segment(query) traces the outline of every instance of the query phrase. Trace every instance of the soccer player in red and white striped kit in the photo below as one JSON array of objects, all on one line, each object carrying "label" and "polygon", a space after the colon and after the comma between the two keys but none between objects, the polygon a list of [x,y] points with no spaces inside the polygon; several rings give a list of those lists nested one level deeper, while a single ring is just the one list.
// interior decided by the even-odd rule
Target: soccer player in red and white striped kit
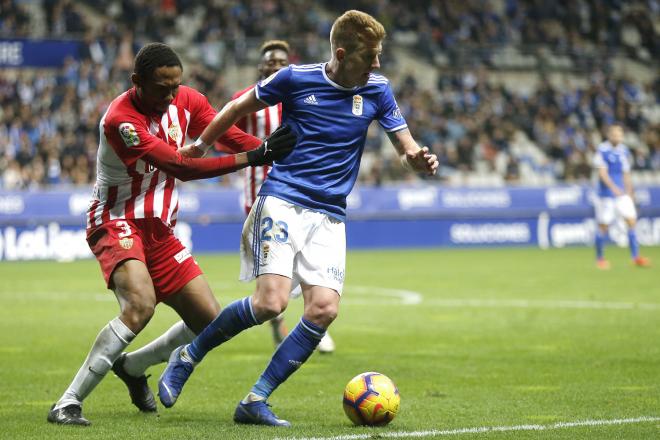
[{"label": "soccer player in red and white striped kit", "polygon": [[[248,115],[237,122],[236,126],[247,133],[263,139],[270,135],[280,126],[282,117],[282,104],[279,103]],[[267,78],[281,69],[288,66],[290,49],[288,42],[281,40],[268,40],[263,43],[260,49],[261,58],[257,67],[260,80]],[[244,168],[244,189],[243,193],[245,214],[248,215],[256,199],[260,189],[270,170],[270,163],[262,166]],[[288,333],[282,313],[270,321],[272,327],[274,344],[278,345]],[[318,346],[319,353],[330,353],[334,351],[336,345],[327,331]],[[254,88],[254,84],[233,94],[232,99],[236,99]],[[297,297],[301,295],[301,289],[298,285],[292,292],[292,297]],[[221,145],[217,145],[217,149],[227,151]]]},{"label": "soccer player in red and white striped kit", "polygon": [[[284,157],[295,146],[296,136],[285,126],[263,141],[234,127],[219,141],[239,153],[215,158],[192,158],[189,147],[181,148],[199,135],[217,114],[206,98],[194,89],[181,85],[182,65],[178,55],[164,43],[150,43],[137,53],[132,79],[134,87],[114,99],[100,122],[100,140],[97,158],[97,178],[87,215],[87,241],[99,263],[108,288],[115,292],[121,312],[100,331],[86,359],[66,391],[50,410],[47,421],[58,424],[85,425],[91,424],[82,414],[82,402],[111,368],[127,385],[133,402],[141,411],[156,412],[155,400],[147,385],[144,370],[150,365],[167,360],[172,350],[184,341],[189,341],[218,315],[221,309],[199,267],[189,252],[173,234],[178,204],[176,180],[193,180],[223,175],[248,166],[262,166]],[[164,334],[141,349],[129,354],[121,353],[152,318],[156,305],[162,302],[172,307],[182,319]]]}]

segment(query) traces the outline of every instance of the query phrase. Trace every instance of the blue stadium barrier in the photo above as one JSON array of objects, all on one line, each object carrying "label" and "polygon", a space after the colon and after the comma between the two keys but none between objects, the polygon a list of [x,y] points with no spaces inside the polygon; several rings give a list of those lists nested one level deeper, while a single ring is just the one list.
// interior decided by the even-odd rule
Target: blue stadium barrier
[{"label": "blue stadium barrier", "polygon": [[4,67],[23,68],[27,67],[42,68],[49,68],[62,67],[64,62],[67,57],[78,59],[82,42],[74,40],[38,39],[40,40],[21,38],[12,38],[10,39],[0,39],[0,68]]},{"label": "blue stadium barrier", "polygon": [[[591,244],[596,225],[593,219],[592,188],[584,186],[568,185],[545,188],[518,188],[456,189],[437,186],[391,186],[376,188],[356,188],[348,199],[347,244],[352,249],[365,248],[505,246],[537,246],[544,248]],[[85,241],[85,214],[91,190],[59,191],[0,192],[0,260],[58,259],[63,260],[92,257]],[[237,251],[244,217],[239,191],[231,189],[183,190],[180,194],[180,206],[176,234],[197,253]],[[660,187],[644,187],[635,190],[640,216],[637,230],[640,243],[646,246],[660,244]],[[624,229],[616,226],[611,229],[610,238],[621,245],[625,245],[626,235]]]}]

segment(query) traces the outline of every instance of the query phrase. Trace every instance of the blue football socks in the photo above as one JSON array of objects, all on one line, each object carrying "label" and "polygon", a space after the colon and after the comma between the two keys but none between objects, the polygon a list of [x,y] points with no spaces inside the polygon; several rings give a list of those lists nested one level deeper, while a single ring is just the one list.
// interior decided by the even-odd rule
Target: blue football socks
[{"label": "blue football socks", "polygon": [[315,349],[324,335],[326,330],[303,318],[299,323],[284,340],[279,346],[266,369],[250,391],[266,400],[276,388],[282,383],[308,359]]},{"label": "blue football socks", "polygon": [[639,245],[636,237],[636,233],[634,229],[629,229],[628,232],[628,237],[630,252],[633,259],[636,259],[639,255]]},{"label": "blue football socks", "polygon": [[258,324],[259,324],[252,310],[251,297],[249,296],[242,299],[235,301],[224,308],[218,316],[187,346],[186,350],[188,355],[195,363],[200,362],[209,351],[221,344],[227,341],[242,331]]},{"label": "blue football socks", "polygon": [[595,240],[596,254],[598,260],[603,259],[604,253],[604,246],[605,236],[601,230],[597,228],[595,236]]}]

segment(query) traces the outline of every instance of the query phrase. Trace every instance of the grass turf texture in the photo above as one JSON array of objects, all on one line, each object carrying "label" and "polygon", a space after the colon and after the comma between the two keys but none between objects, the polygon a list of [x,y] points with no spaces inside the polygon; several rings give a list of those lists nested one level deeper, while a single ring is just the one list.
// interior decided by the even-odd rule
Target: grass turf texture
[{"label": "grass turf texture", "polygon": [[[544,251],[533,249],[453,250],[349,252],[346,286],[339,317],[330,330],[338,345],[333,355],[315,355],[270,398],[277,414],[295,424],[287,430],[235,425],[231,420],[236,403],[245,395],[273,353],[269,326],[249,330],[210,354],[189,381],[175,408],[167,410],[159,405],[159,417],[142,415],[131,405],[124,385],[110,373],[85,402],[83,414],[94,423],[89,429],[53,426],[45,422],[49,406],[60,396],[79,367],[99,329],[118,313],[113,294],[105,290],[96,261],[0,263],[0,438],[141,438],[204,438],[239,439],[367,434],[374,437],[396,431],[447,430],[482,426],[551,425],[556,422],[660,416],[660,325],[660,308],[607,309],[554,307],[555,300],[660,304],[659,268],[639,269],[630,265],[626,250],[609,247],[606,254],[614,266],[609,272],[596,271],[591,249],[579,248]],[[401,412],[391,425],[377,429],[353,427],[343,413],[341,402],[343,388],[349,379],[363,371],[379,371],[394,379],[402,395]],[[660,422],[646,422],[619,426],[577,427],[539,432],[500,432],[455,435],[450,438],[524,439],[635,438],[660,438]],[[202,256],[198,259],[222,304],[249,293],[252,286],[235,281],[239,263],[236,255]],[[168,328],[178,318],[166,305],[159,305],[152,321],[130,348],[138,348]],[[424,296],[420,304],[403,305],[390,291],[377,288],[404,289]],[[302,301],[292,301],[287,314],[288,326],[293,327],[301,314]],[[643,252],[660,265],[660,248],[646,248]],[[447,299],[497,301],[491,304],[446,303]],[[150,385],[154,390],[163,365],[151,369]],[[513,300],[544,301],[519,308]]]}]

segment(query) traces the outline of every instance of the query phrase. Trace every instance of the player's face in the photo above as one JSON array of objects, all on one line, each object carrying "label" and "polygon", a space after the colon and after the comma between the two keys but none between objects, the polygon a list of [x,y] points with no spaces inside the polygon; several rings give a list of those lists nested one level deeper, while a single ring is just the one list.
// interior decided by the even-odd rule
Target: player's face
[{"label": "player's face", "polygon": [[351,52],[347,52],[344,61],[344,86],[351,87],[365,85],[368,81],[370,73],[380,67],[379,58],[382,52],[382,45],[379,41],[376,45],[364,45]]},{"label": "player's face", "polygon": [[263,56],[261,61],[259,65],[259,70],[261,79],[267,78],[274,73],[289,65],[289,58],[287,52],[279,49],[275,49],[266,52]]},{"label": "player's face", "polygon": [[623,128],[619,126],[613,126],[609,128],[608,133],[608,137],[609,141],[614,145],[617,145],[623,142],[624,136]]},{"label": "player's face", "polygon": [[178,92],[179,85],[181,84],[182,70],[179,66],[163,66],[155,69],[151,78],[143,79],[134,74],[133,81],[135,83],[140,101],[145,110],[153,113],[160,114],[165,113]]}]

